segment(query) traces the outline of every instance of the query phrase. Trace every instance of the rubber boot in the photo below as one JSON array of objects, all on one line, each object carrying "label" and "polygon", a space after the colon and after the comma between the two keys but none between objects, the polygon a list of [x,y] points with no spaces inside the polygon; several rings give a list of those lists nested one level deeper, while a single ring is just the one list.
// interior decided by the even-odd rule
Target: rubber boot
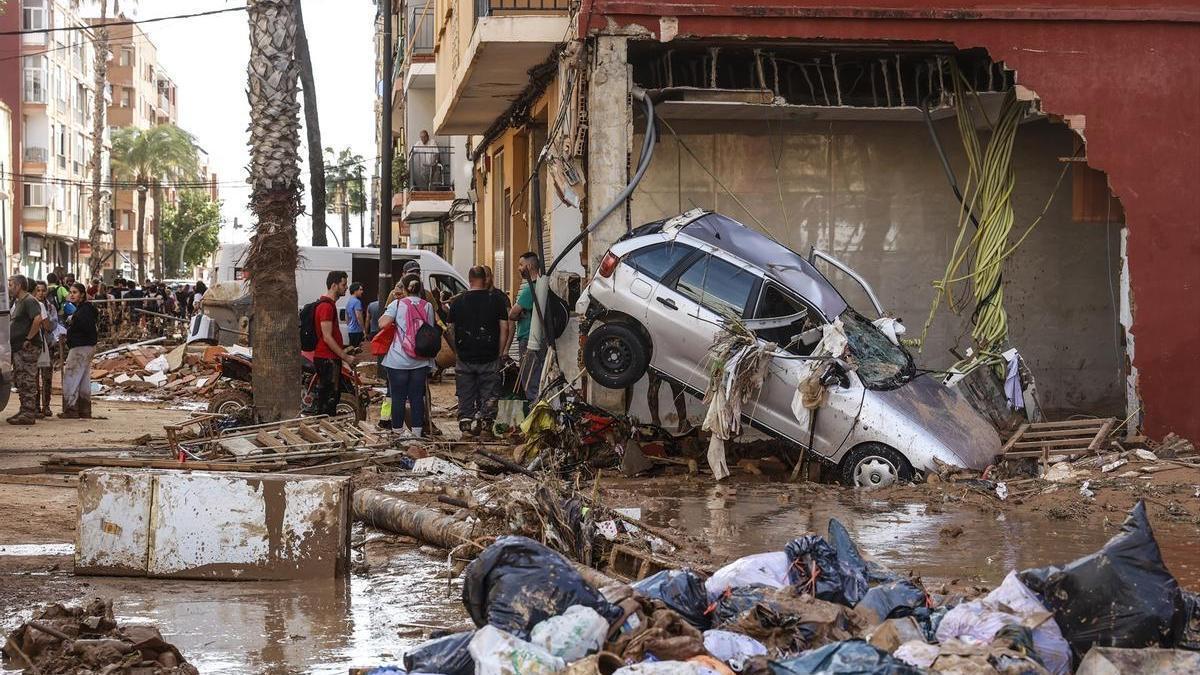
[{"label": "rubber boot", "polygon": [[64,411],[58,414],[59,419],[78,419],[79,417],[77,405],[75,406],[69,406],[64,404]]},{"label": "rubber boot", "polygon": [[81,397],[78,401],[78,417],[82,419],[92,419],[92,406],[90,397]]}]

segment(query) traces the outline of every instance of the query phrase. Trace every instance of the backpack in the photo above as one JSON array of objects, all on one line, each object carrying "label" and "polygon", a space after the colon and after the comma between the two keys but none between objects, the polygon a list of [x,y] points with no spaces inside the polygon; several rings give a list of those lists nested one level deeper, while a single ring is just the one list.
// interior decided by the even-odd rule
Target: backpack
[{"label": "backpack", "polygon": [[300,310],[299,317],[300,345],[302,351],[311,351],[315,350],[318,344],[318,332],[315,319],[315,308],[323,301],[329,300],[323,296],[315,301],[307,304]]},{"label": "backpack", "polygon": [[544,309],[544,333],[550,342],[556,341],[564,334],[570,315],[570,309],[566,302],[552,290],[547,289],[547,305]]},{"label": "backpack", "polygon": [[405,330],[402,346],[404,353],[413,358],[435,358],[442,347],[442,330],[435,324],[430,324],[419,299],[416,303],[408,302]]}]

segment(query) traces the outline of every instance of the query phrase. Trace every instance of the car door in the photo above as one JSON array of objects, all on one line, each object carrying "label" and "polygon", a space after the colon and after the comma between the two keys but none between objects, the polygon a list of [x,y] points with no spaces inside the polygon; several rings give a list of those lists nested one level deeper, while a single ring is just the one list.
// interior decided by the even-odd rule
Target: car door
[{"label": "car door", "polygon": [[[811,372],[807,362],[800,357],[811,355],[816,343],[806,344],[796,338],[803,332],[818,328],[825,322],[820,313],[789,290],[769,280],[763,286],[753,313],[754,320],[799,317],[785,325],[755,330],[761,340],[772,342],[779,346],[778,356],[773,359],[767,379],[756,403],[747,407],[748,414],[758,423],[806,447],[811,444],[814,451],[823,456],[835,455],[851,429],[862,405],[864,389],[857,376],[851,373],[844,385],[834,384],[827,389],[826,400],[815,415],[815,429],[800,421],[793,412],[792,404],[801,380]],[[825,366],[821,364],[816,372],[822,372]]]},{"label": "car door", "polygon": [[714,249],[691,256],[680,265],[653,291],[646,324],[653,337],[656,348],[651,362],[655,368],[699,391],[706,390],[709,382],[708,353],[719,332],[730,318],[745,319],[762,280],[755,269]]}]

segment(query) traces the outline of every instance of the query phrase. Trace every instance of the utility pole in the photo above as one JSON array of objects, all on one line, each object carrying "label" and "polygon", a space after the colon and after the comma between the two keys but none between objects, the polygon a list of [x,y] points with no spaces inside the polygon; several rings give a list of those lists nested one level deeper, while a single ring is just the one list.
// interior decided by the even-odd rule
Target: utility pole
[{"label": "utility pole", "polygon": [[391,181],[393,153],[392,142],[392,97],[394,58],[392,46],[392,0],[381,0],[380,5],[383,16],[383,33],[381,50],[383,50],[381,100],[381,129],[380,150],[381,168],[379,186],[380,203],[379,262],[379,280],[378,297],[381,305],[386,305],[392,286],[392,231],[391,227],[392,213],[392,185]]},{"label": "utility pole", "polygon": [[[358,203],[360,219],[360,248],[366,248],[365,217],[365,204]],[[364,184],[361,172],[357,177],[358,187],[360,198],[365,197]]]}]

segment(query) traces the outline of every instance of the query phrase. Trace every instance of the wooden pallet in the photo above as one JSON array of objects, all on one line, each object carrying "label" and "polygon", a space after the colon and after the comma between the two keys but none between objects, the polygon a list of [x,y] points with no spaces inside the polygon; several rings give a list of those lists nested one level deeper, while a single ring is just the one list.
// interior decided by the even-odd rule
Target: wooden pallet
[{"label": "wooden pallet", "polygon": [[1028,423],[1021,426],[1002,448],[1003,459],[1040,458],[1045,462],[1050,456],[1091,454],[1103,450],[1108,436],[1116,424],[1115,418],[1098,418],[1050,422]]},{"label": "wooden pallet", "polygon": [[377,449],[390,446],[391,440],[387,434],[355,419],[353,414],[335,417],[304,417],[256,426],[228,429],[213,437],[177,442],[178,446],[193,456],[209,458],[218,455],[232,455],[237,462],[273,462],[281,460],[308,459],[333,456],[360,449]]}]

